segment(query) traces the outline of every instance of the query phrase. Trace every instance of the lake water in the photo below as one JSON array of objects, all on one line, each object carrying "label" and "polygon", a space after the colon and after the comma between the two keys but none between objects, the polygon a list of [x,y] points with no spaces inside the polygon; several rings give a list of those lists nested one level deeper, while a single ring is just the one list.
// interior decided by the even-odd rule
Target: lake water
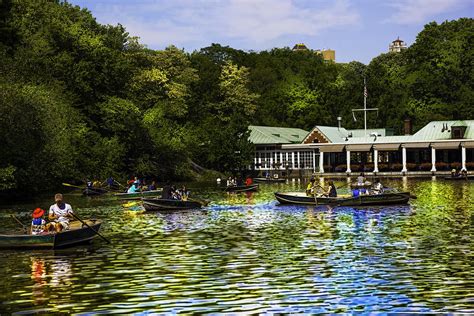
[{"label": "lake water", "polygon": [[[440,312],[474,313],[474,182],[450,182],[439,179],[405,179],[386,180],[390,186],[410,191],[418,197],[405,206],[354,208],[279,206],[272,192],[302,190],[305,184],[297,181],[286,184],[262,185],[259,192],[251,194],[229,194],[221,192],[212,184],[191,185],[194,194],[214,201],[205,209],[165,214],[125,211],[118,200],[100,198],[86,198],[73,193],[64,196],[82,218],[96,217],[105,221],[100,232],[113,242],[109,245],[98,238],[90,245],[61,250],[24,251],[0,250],[0,312],[5,313],[152,313],[249,313]],[[1,206],[2,232],[19,231],[9,215],[14,213],[25,223],[29,222],[32,207],[49,207],[50,201],[41,198],[23,205]],[[345,184],[341,179],[336,186]]]}]

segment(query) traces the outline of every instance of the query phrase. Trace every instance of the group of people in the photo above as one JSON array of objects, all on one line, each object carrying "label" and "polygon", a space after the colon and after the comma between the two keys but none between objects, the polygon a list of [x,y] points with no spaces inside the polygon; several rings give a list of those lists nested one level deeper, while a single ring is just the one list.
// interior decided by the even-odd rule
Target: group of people
[{"label": "group of people", "polygon": [[74,213],[70,204],[64,203],[62,194],[59,193],[54,196],[55,203],[49,207],[48,217],[49,223],[44,218],[45,210],[38,208],[34,210],[32,215],[33,219],[31,225],[31,234],[36,235],[44,233],[55,232],[57,233],[65,230],[69,229],[70,220],[74,218]]},{"label": "group of people", "polygon": [[239,177],[230,177],[228,178],[226,183],[227,187],[238,186],[242,186],[244,185],[248,186],[253,184],[253,179],[249,176],[247,176],[245,182],[243,181],[242,177],[238,176]]},{"label": "group of people", "polygon": [[152,183],[148,185],[147,186],[146,181],[145,179],[141,180],[137,178],[139,177],[135,177],[130,180],[129,180],[127,184],[128,184],[127,193],[134,193],[146,191],[152,191],[157,189],[156,182],[157,181],[152,181]]},{"label": "group of people", "polygon": [[453,168],[451,171],[451,177],[467,177],[467,171],[466,169],[462,169],[460,172],[458,169]]},{"label": "group of people", "polygon": [[[306,191],[307,196],[313,196],[318,195],[322,197],[337,197],[337,189],[332,180],[328,180],[328,185],[326,188],[316,183],[316,179],[312,176],[307,186]],[[357,185],[362,188],[355,187],[352,191],[352,196],[358,196],[364,194],[372,194],[370,195],[382,194],[384,191],[384,186],[381,182],[379,178],[376,178],[370,189],[366,189],[361,186],[363,186],[367,184],[366,180],[362,172],[357,179]]]},{"label": "group of people", "polygon": [[191,192],[187,189],[185,185],[184,185],[180,188],[177,189],[175,185],[172,185],[168,182],[163,188],[161,199],[170,199],[186,201],[187,200],[190,193]]}]

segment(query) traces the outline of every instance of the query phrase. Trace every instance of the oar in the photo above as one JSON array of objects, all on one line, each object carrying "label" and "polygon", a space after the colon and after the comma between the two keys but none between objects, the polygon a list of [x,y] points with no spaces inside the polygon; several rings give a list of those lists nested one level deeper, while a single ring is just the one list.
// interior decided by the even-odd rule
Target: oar
[{"label": "oar", "polygon": [[24,233],[27,234],[27,228],[15,215],[11,214],[11,217],[21,225],[24,230]]},{"label": "oar", "polygon": [[108,243],[110,244],[111,242],[97,231],[81,219],[75,214],[73,213],[71,213],[74,218],[75,218],[90,229],[94,232],[104,240]]},{"label": "oar", "polygon": [[85,189],[85,188],[84,186],[80,186],[74,185],[67,183],[63,183],[61,184],[65,186],[72,187],[81,189]]}]

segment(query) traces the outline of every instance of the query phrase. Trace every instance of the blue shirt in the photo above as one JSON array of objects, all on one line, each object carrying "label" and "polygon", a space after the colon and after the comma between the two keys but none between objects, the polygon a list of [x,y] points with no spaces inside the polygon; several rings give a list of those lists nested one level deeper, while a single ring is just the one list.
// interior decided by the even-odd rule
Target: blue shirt
[{"label": "blue shirt", "polygon": [[133,185],[128,189],[127,193],[134,193],[139,192],[138,186]]}]

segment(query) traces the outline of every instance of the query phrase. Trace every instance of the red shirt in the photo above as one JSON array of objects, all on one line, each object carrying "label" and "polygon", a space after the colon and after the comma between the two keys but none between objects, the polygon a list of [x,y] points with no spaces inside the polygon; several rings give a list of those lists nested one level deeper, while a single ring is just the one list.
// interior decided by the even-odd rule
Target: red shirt
[{"label": "red shirt", "polygon": [[251,185],[253,182],[251,178],[249,178],[251,177],[247,178],[245,183],[246,183],[247,186]]}]

